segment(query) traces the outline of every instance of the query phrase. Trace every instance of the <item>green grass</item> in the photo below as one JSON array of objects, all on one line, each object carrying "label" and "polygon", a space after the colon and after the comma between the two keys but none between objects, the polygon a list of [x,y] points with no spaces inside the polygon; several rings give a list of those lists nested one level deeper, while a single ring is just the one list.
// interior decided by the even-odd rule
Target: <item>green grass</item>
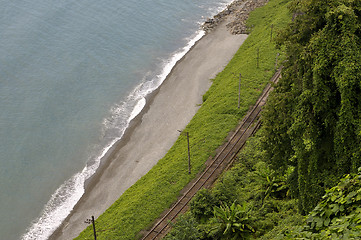
[{"label": "green grass", "polygon": [[[236,127],[240,120],[257,99],[275,71],[275,60],[277,51],[273,43],[270,39],[271,24],[274,24],[274,33],[277,28],[285,26],[289,19],[286,6],[288,0],[271,0],[265,7],[257,9],[250,16],[249,23],[253,31],[224,70],[216,76],[211,87],[204,97],[204,102],[197,113],[185,129],[190,134],[192,169],[192,174],[188,175],[186,143],[186,137],[181,135],[166,155],[149,172],[130,188],[107,210],[96,221],[99,239],[138,239],[140,231],[150,227],[155,219],[176,200],[181,189],[200,171],[204,168],[204,163],[224,141],[229,132]],[[93,239],[91,225],[75,239]],[[238,95],[238,77],[240,72],[242,76],[241,107],[237,109]],[[257,49],[259,49],[259,68],[257,68]],[[111,229],[106,231],[101,230]]]}]

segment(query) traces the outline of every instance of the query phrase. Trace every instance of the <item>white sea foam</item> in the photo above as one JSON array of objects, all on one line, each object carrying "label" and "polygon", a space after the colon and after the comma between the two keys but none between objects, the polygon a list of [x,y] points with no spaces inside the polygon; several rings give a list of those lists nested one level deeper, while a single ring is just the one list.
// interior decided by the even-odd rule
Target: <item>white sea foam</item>
[{"label": "white sea foam", "polygon": [[132,120],[140,113],[146,104],[146,100],[147,99],[143,98],[139,100],[132,112],[129,119]]}]

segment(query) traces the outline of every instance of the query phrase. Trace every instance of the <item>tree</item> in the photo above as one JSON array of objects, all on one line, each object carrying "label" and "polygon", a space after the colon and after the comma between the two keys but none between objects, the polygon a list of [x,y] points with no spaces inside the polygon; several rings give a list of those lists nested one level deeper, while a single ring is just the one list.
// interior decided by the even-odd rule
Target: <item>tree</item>
[{"label": "tree", "polygon": [[337,179],[345,173],[356,172],[361,162],[361,121],[361,61],[360,42],[361,18],[361,0],[297,0],[292,2],[291,9],[294,13],[294,21],[281,33],[277,44],[285,46],[287,58],[283,72],[283,76],[270,99],[263,116],[265,129],[264,144],[269,159],[274,168],[279,171],[284,171],[290,166],[295,166],[294,176],[298,179],[293,187],[299,195],[300,209],[305,213],[311,210],[324,193],[324,189],[333,185]]}]

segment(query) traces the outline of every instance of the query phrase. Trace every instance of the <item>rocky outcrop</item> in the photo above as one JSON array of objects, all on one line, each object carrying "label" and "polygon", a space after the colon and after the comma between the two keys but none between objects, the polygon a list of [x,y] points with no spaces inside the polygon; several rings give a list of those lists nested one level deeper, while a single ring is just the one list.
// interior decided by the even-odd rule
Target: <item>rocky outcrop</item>
[{"label": "rocky outcrop", "polygon": [[265,5],[269,0],[236,0],[227,6],[228,7],[212,18],[206,20],[202,27],[207,32],[211,31],[219,24],[224,21],[227,21],[227,27],[232,34],[248,34],[249,30],[246,25],[246,20],[248,19],[249,13],[258,7]]}]

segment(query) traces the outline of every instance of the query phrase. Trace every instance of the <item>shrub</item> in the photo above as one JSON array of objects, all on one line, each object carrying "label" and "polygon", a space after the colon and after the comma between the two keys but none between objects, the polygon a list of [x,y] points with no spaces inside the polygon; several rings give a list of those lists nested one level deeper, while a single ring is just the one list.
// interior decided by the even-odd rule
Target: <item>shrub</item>
[{"label": "shrub", "polygon": [[197,224],[196,220],[191,214],[187,213],[177,218],[177,224],[173,224],[173,227],[171,231],[164,239],[165,240],[196,240],[200,238],[201,236],[200,230],[197,228]]}]

